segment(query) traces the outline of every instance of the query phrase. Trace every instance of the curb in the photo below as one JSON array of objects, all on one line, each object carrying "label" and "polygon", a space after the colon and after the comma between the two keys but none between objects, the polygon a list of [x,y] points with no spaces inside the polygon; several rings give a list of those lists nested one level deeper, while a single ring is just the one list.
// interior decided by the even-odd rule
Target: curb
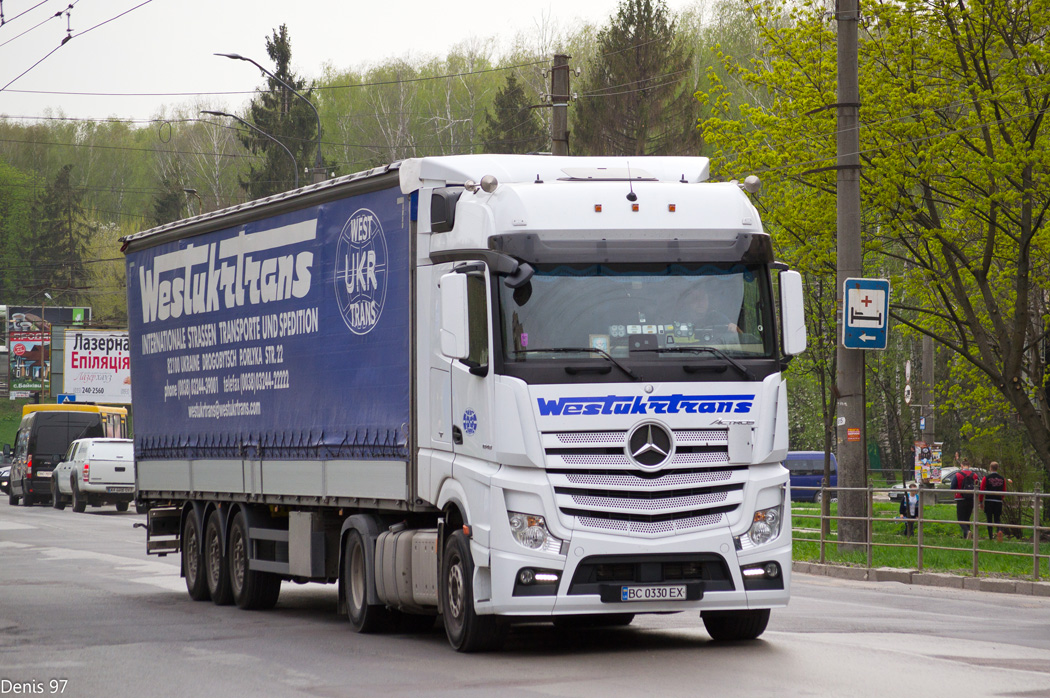
[{"label": "curb", "polygon": [[917,570],[882,567],[876,568],[850,567],[846,566],[795,561],[792,565],[792,572],[857,581],[889,582],[936,587],[975,590],[974,591],[1017,594],[1041,597],[1050,597],[1050,582],[993,578],[969,577],[943,573],[921,572]]}]

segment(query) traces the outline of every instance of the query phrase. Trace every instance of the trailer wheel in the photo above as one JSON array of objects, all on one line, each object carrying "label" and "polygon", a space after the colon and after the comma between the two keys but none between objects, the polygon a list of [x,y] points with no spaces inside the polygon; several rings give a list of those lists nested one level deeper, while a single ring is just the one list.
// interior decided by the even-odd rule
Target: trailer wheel
[{"label": "trailer wheel", "polygon": [[704,612],[701,614],[706,630],[715,641],[739,641],[754,640],[762,634],[767,626],[770,614],[770,609],[731,611],[716,611]]},{"label": "trailer wheel", "polygon": [[72,481],[72,510],[77,513],[84,513],[86,509],[87,503],[83,496],[80,492],[75,480]]},{"label": "trailer wheel", "polygon": [[204,533],[203,557],[205,573],[209,595],[213,602],[217,605],[228,605],[232,603],[233,598],[226,556],[223,555],[223,545],[222,532],[219,518],[220,514],[213,511],[208,517]]},{"label": "trailer wheel", "polygon": [[207,582],[205,578],[201,539],[201,534],[197,518],[191,511],[187,516],[183,529],[181,544],[182,566],[188,592],[190,597],[195,601],[207,601],[210,597]]},{"label": "trailer wheel", "polygon": [[384,605],[368,605],[369,579],[367,573],[365,541],[361,533],[353,528],[347,535],[344,551],[343,580],[342,586],[349,621],[356,632],[365,634],[381,632],[390,628],[395,615]]},{"label": "trailer wheel", "polygon": [[456,531],[448,538],[443,555],[439,589],[439,598],[446,634],[453,648],[461,652],[474,652],[496,650],[502,645],[507,628],[499,619],[492,615],[478,615],[475,610],[472,583],[475,566],[470,552],[469,541],[463,531]]},{"label": "trailer wheel", "polygon": [[54,509],[60,510],[64,510],[66,505],[59,492],[57,482],[53,479],[51,484],[52,496],[52,505]]},{"label": "trailer wheel", "polygon": [[247,525],[243,512],[237,512],[230,527],[230,538],[228,555],[229,569],[228,577],[233,599],[239,608],[247,610],[264,610],[273,608],[278,601],[282,580],[277,574],[250,569],[249,558],[249,538]]}]

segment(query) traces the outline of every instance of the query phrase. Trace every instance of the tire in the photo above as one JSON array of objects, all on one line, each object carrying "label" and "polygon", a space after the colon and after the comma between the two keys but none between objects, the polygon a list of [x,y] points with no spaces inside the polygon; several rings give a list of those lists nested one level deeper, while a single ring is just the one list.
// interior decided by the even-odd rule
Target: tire
[{"label": "tire", "polygon": [[394,621],[394,615],[385,605],[370,605],[367,598],[370,580],[367,574],[365,541],[361,533],[353,528],[347,535],[344,552],[343,576],[342,585],[348,618],[354,631],[364,634],[382,632],[390,629]]},{"label": "tire", "polygon": [[218,511],[213,511],[209,516],[204,530],[203,543],[203,553],[204,573],[210,598],[217,605],[230,605],[233,601],[226,554],[224,556],[222,530]]},{"label": "tire", "polygon": [[439,583],[439,601],[447,637],[453,648],[463,653],[498,650],[502,645],[507,628],[495,615],[477,615],[474,605],[474,598],[472,585],[474,565],[467,537],[462,531],[456,531],[448,539],[443,553]]},{"label": "tire", "polygon": [[52,507],[57,510],[65,510],[66,505],[59,492],[57,481],[52,480],[51,488],[52,492]]},{"label": "tire", "polygon": [[626,613],[619,614],[580,615],[556,616],[553,621],[554,627],[565,629],[585,629],[607,627],[625,627],[631,624],[636,614]]},{"label": "tire", "polygon": [[21,505],[25,507],[29,507],[33,505],[33,499],[28,493],[28,486],[23,478],[22,485],[22,492]]},{"label": "tire", "polygon": [[151,508],[149,504],[136,500],[135,505],[135,510],[137,514],[146,514]]},{"label": "tire", "polygon": [[72,484],[72,508],[75,513],[84,513],[86,509],[87,503],[79,490],[79,488],[74,480]]},{"label": "tire", "polygon": [[127,512],[129,509],[129,502],[125,501],[115,503],[116,510],[119,512]]},{"label": "tire", "polygon": [[187,516],[183,528],[181,543],[182,568],[189,596],[195,601],[205,601],[210,598],[204,568],[202,549],[202,536],[196,515],[191,511]]},{"label": "tire", "polygon": [[713,639],[720,642],[754,640],[762,634],[767,626],[770,614],[770,609],[734,611],[719,611],[705,612],[701,614],[706,629]]},{"label": "tire", "polygon": [[278,601],[282,580],[277,574],[249,569],[249,557],[250,543],[246,521],[243,512],[237,512],[230,527],[228,558],[228,577],[233,599],[239,608],[247,610],[264,610],[273,608]]}]

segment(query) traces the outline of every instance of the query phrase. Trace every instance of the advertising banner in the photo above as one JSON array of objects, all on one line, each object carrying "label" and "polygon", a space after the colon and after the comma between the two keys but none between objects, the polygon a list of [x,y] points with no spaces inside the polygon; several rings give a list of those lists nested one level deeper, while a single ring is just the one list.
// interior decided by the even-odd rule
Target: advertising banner
[{"label": "advertising banner", "polygon": [[409,224],[412,201],[394,187],[132,252],[127,259],[132,395],[136,409],[136,453],[144,458],[406,458],[409,431]]},{"label": "advertising banner", "polygon": [[936,484],[941,482],[941,443],[928,444],[924,441],[916,441],[913,448],[915,455],[915,481],[929,484]]},{"label": "advertising banner", "polygon": [[50,368],[50,333],[35,331],[11,331],[8,337],[9,349],[10,378],[9,385],[12,396],[42,391],[44,381],[48,380]]},{"label": "advertising banner", "polygon": [[128,332],[73,330],[65,330],[64,373],[64,384],[63,393],[75,396],[76,402],[93,402],[107,404],[131,404],[130,350]]}]

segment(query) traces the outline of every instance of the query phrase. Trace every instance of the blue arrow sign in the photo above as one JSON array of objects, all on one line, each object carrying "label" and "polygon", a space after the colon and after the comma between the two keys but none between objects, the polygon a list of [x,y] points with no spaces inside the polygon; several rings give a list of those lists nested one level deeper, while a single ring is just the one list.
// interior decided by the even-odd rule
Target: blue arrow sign
[{"label": "blue arrow sign", "polygon": [[885,279],[864,279],[850,278],[844,282],[843,329],[843,347],[854,349],[886,349],[888,336],[888,303],[890,288],[889,281]]}]

